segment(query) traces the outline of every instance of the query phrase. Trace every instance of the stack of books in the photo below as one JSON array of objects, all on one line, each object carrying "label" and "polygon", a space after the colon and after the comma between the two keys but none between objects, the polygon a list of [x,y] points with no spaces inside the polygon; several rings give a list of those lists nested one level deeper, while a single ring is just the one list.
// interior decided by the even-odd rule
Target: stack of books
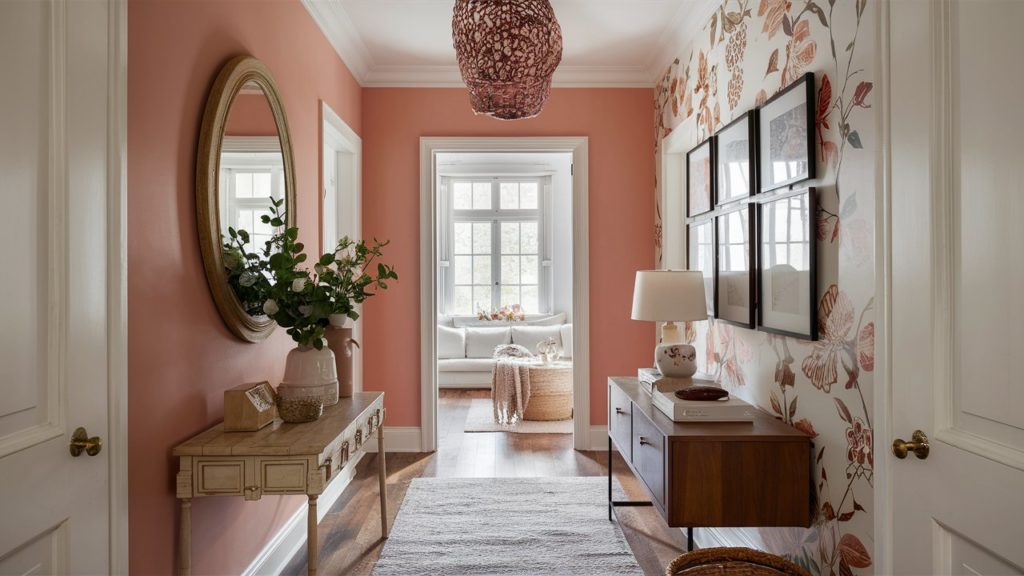
[{"label": "stack of books", "polygon": [[657,368],[638,368],[638,378],[641,386],[648,394],[652,394],[655,387],[661,385],[675,389],[695,385],[704,385],[717,386],[710,374],[699,373],[690,378],[676,378],[663,376]]}]

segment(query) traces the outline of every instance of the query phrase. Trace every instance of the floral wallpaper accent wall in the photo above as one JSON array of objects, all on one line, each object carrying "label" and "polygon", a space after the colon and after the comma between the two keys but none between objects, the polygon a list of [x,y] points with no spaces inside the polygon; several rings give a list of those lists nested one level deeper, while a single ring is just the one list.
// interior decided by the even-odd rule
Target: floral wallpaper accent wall
[{"label": "floral wallpaper accent wall", "polygon": [[[724,386],[814,437],[814,482],[817,512],[812,529],[741,529],[732,536],[793,559],[815,574],[872,574],[873,447],[872,392],[874,361],[874,194],[876,183],[876,116],[872,101],[875,69],[875,6],[867,0],[724,0],[703,27],[695,32],[691,49],[669,65],[655,91],[657,142],[674,130],[688,130],[694,146],[741,114],[757,106],[807,72],[816,73],[818,179],[809,183],[819,189],[818,319],[821,339],[813,343],[708,321],[688,326],[688,339],[703,351],[699,359],[703,371],[720,372]],[[658,262],[662,252],[662,211],[659,204],[655,231]]]}]

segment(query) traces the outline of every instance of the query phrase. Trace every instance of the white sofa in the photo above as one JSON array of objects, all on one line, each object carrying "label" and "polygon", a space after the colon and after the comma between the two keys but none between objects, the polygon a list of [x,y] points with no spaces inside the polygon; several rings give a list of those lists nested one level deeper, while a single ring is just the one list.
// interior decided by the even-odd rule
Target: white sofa
[{"label": "white sofa", "polygon": [[[521,345],[536,354],[538,344],[548,338],[554,338],[563,351],[563,358],[570,359],[572,354],[572,325],[564,323],[564,314],[547,319],[510,324],[490,322],[440,320],[437,328],[438,388],[491,388],[494,348],[499,345],[512,343]],[[553,324],[551,318],[558,322]]]}]

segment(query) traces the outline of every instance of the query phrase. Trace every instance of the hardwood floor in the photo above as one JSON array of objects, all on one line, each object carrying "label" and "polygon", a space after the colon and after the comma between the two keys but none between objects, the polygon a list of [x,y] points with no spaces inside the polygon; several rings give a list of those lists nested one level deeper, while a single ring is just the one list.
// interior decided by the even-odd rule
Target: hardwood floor
[{"label": "hardwood floor", "polygon": [[[489,391],[442,390],[439,400],[439,450],[432,454],[388,453],[387,458],[389,511],[392,524],[412,479],[419,477],[525,477],[600,476],[606,474],[607,453],[603,452],[578,452],[572,449],[572,434],[463,433],[463,426],[472,398],[489,398]],[[370,574],[384,544],[380,537],[380,518],[377,483],[377,454],[367,454],[358,465],[356,477],[320,523],[320,574],[364,576]],[[678,529],[669,528],[652,508],[618,508],[616,515],[628,543],[647,576],[662,575],[666,565],[686,549],[685,534]],[[630,499],[647,499],[647,494],[616,453],[613,458],[615,475]],[[283,573],[297,576],[306,573],[306,549],[303,545]]]}]

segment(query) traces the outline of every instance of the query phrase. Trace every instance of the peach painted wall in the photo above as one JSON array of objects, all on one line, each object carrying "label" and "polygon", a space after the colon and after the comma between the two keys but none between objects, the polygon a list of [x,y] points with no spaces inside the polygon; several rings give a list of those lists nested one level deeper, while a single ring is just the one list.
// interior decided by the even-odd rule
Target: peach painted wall
[{"label": "peach painted wall", "polygon": [[225,127],[225,135],[238,136],[274,136],[278,134],[272,111],[265,96],[257,94],[238,94],[232,104]]},{"label": "peach painted wall", "polygon": [[651,324],[629,320],[635,270],[653,267],[654,198],[649,191],[655,188],[653,91],[649,89],[555,89],[541,117],[508,123],[472,114],[465,89],[380,88],[363,90],[363,235],[393,241],[386,251],[387,260],[396,266],[401,279],[382,296],[368,300],[365,309],[365,389],[386,391],[389,426],[416,426],[420,425],[419,299],[419,138],[423,136],[589,136],[590,206],[591,423],[597,426],[607,422],[607,376],[635,373],[637,366],[650,364],[655,334]]},{"label": "peach painted wall", "polygon": [[[195,153],[202,113],[210,86],[221,66],[231,57],[248,53],[264,61],[277,81],[290,126],[296,171],[299,223],[306,245],[318,246],[320,99],[326,101],[357,132],[361,132],[361,90],[298,0],[218,1],[130,0],[128,8],[129,51],[128,70],[128,233],[130,566],[132,574],[165,575],[174,571],[177,518],[174,490],[175,465],[169,453],[174,445],[222,419],[222,390],[243,382],[280,380],[285,354],[293,344],[280,330],[267,343],[247,344],[231,335],[220,320],[206,284],[197,237],[194,194]],[[232,498],[201,498],[193,504],[193,566],[196,574],[237,574],[245,568],[304,499],[267,497],[253,504]]]}]

